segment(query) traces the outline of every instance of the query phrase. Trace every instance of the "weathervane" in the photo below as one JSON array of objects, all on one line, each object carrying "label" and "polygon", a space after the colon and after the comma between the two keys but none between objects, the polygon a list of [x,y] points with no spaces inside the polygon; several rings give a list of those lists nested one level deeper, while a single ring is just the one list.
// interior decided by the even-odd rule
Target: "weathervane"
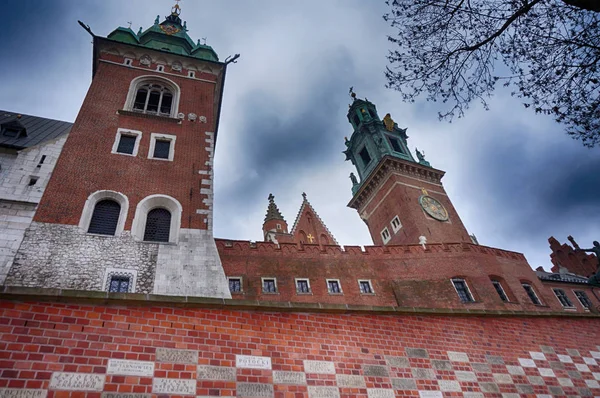
[{"label": "weathervane", "polygon": [[127,27],[131,28],[132,24],[132,23],[133,22],[129,21],[127,22],[129,26]]},{"label": "weathervane", "polygon": [[351,86],[349,90],[349,94],[353,99],[354,101],[356,98],[356,94],[353,90],[353,86]]}]

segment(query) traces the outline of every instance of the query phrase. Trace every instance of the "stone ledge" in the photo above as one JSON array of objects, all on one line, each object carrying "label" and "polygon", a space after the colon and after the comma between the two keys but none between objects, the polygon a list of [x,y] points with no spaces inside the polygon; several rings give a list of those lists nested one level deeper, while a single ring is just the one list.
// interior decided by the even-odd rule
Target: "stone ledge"
[{"label": "stone ledge", "polygon": [[0,300],[19,301],[31,301],[97,304],[103,305],[164,306],[252,311],[302,312],[361,314],[398,315],[418,314],[427,315],[472,316],[552,317],[600,318],[600,314],[571,312],[498,310],[443,308],[400,307],[388,306],[371,306],[340,304],[316,303],[273,302],[253,300],[207,298],[190,296],[174,296],[132,293],[112,293],[101,291],[88,291],[76,290],[11,286],[1,286],[0,291]]}]

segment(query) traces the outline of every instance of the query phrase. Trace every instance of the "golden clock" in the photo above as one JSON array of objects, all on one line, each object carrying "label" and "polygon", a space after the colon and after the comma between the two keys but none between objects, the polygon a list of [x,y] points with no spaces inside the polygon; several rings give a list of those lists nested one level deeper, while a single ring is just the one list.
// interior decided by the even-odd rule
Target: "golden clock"
[{"label": "golden clock", "polygon": [[448,212],[440,202],[434,198],[430,196],[426,195],[421,195],[419,198],[419,203],[425,212],[433,218],[439,221],[448,221]]}]

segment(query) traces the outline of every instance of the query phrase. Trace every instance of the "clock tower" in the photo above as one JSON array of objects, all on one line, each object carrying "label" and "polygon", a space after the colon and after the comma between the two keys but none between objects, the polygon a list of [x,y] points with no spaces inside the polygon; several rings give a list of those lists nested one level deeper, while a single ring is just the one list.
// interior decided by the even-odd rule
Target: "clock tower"
[{"label": "clock tower", "polygon": [[352,102],[347,117],[354,130],[349,140],[346,137],[346,158],[356,166],[358,177],[351,173],[353,199],[347,205],[357,210],[360,216],[369,228],[374,244],[381,245],[418,244],[424,240],[429,243],[471,242],[470,238],[460,218],[443,187],[441,180],[445,173],[432,167],[421,152],[417,151],[416,161],[408,148],[406,129],[399,128],[388,112],[382,120],[379,116],[375,105],[366,99],[360,99],[351,91]]}]

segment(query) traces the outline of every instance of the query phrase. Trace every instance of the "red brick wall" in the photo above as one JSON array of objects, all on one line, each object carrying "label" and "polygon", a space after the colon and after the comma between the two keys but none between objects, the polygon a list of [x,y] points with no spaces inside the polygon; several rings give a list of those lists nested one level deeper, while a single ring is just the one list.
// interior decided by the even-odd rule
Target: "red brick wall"
[{"label": "red brick wall", "polygon": [[[218,84],[196,80],[170,75],[164,76],[178,84],[181,90],[179,111],[186,115],[191,112],[208,117],[207,123],[184,121],[180,124],[164,118],[149,118],[142,115],[126,115],[117,113],[124,107],[131,80],[142,75],[162,75],[151,70],[141,70],[100,62],[90,88],[48,185],[35,216],[35,221],[75,225],[79,223],[84,203],[90,194],[98,190],[115,190],[128,196],[130,206],[125,229],[130,229],[137,204],[148,195],[163,194],[172,196],[183,205],[182,228],[206,228],[203,215],[196,214],[196,209],[207,209],[202,201],[207,195],[200,195],[201,181],[208,176],[199,174],[198,170],[207,170],[206,131],[215,132],[214,108],[218,100],[215,95]],[[110,154],[118,128],[138,130],[143,132],[137,157]],[[148,159],[151,132],[176,135],[174,162]],[[216,75],[198,73],[199,77],[216,81]],[[107,54],[109,60],[122,63],[122,58]]]},{"label": "red brick wall", "polygon": [[570,272],[579,275],[588,277],[592,275],[596,272],[597,264],[597,260],[593,254],[588,254],[582,251],[575,251],[573,247],[566,243],[561,245],[553,236],[548,239],[551,251],[550,257],[554,267],[550,268],[552,272],[559,272],[560,268],[559,265],[566,269]]},{"label": "red brick wall", "polygon": [[[163,347],[193,350],[199,353],[198,364],[228,367],[236,367],[236,354],[271,357],[272,370],[237,369],[237,382],[273,383],[272,371],[304,371],[303,360],[332,361],[336,374],[358,375],[365,381],[365,387],[391,389],[395,378],[415,379],[414,390],[396,390],[396,396],[418,396],[418,390],[439,390],[444,382],[452,381],[464,392],[480,392],[494,382],[498,393],[484,395],[497,396],[501,393],[515,393],[524,385],[537,394],[546,394],[563,383],[561,395],[600,395],[600,389],[588,387],[587,380],[593,385],[593,372],[600,372],[600,366],[589,363],[597,353],[599,319],[585,318],[435,316],[431,315],[393,316],[358,314],[338,314],[251,312],[232,310],[189,309],[158,306],[141,307],[0,301],[0,387],[46,389],[54,372],[69,372],[106,374],[108,359],[155,361],[156,348]],[[107,375],[103,391],[152,393],[152,377]],[[196,365],[155,362],[154,377],[192,379],[196,377]],[[198,380],[196,394],[204,396],[236,396],[236,382]],[[274,397],[305,397],[308,387],[276,384]],[[310,374],[306,375],[308,386],[321,385],[336,386],[335,374]],[[48,398],[77,397],[100,398],[100,392],[71,392],[49,390]],[[367,388],[340,388],[341,397],[367,397]],[[553,369],[554,377],[543,377],[543,385],[532,385],[527,377],[541,377],[538,368]],[[512,384],[495,383],[494,374],[508,375],[510,371],[523,374],[512,374]],[[367,376],[369,364],[384,368],[388,376]],[[429,380],[414,378],[416,369],[426,369],[434,378]],[[533,367],[524,366],[520,359],[530,359],[544,352],[544,359],[536,359]],[[406,365],[392,366],[391,357],[406,357]],[[588,370],[576,371],[586,361]],[[464,381],[466,375],[477,380]],[[447,366],[447,370],[439,369],[440,364]]]}]

